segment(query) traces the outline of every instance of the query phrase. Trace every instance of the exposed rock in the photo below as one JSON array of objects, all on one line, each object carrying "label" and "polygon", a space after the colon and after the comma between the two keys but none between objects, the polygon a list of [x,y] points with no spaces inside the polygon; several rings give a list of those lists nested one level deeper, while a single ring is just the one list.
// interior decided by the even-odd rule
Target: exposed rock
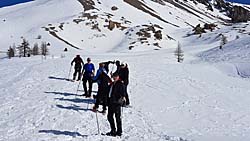
[{"label": "exposed rock", "polygon": [[115,27],[115,22],[114,22],[110,20],[109,23],[108,28],[109,30],[113,30]]},{"label": "exposed rock", "polygon": [[205,29],[213,31],[215,28],[216,27],[218,26],[214,24],[209,24],[205,23],[204,26],[203,30],[204,29]]},{"label": "exposed rock", "polygon": [[155,32],[154,37],[159,40],[163,39],[162,38],[162,34],[161,30],[159,30]]},{"label": "exposed rock", "polygon": [[116,26],[116,28],[120,28],[122,30],[126,29],[127,27],[121,25],[121,23],[112,21],[113,20],[109,20],[108,29],[113,30]]},{"label": "exposed rock", "polygon": [[81,19],[74,19],[73,22],[76,22],[74,23],[78,24],[84,20]]},{"label": "exposed rock", "polygon": [[118,7],[114,6],[113,7],[112,5],[111,10],[116,11],[114,10],[118,10]]},{"label": "exposed rock", "polygon": [[84,11],[89,11],[87,10],[95,9],[94,5],[95,7],[95,5],[94,1],[90,0],[78,0],[82,5],[84,9]]},{"label": "exposed rock", "polygon": [[135,46],[129,46],[129,50],[132,50],[134,47]]},{"label": "exposed rock", "polygon": [[204,29],[199,25],[201,24],[199,24],[193,29],[194,33],[195,34],[199,34],[206,33]]},{"label": "exposed rock", "polygon": [[240,6],[234,6],[230,14],[231,19],[233,23],[242,22],[246,22],[248,21],[250,16],[250,12],[244,8]]},{"label": "exposed rock", "polygon": [[209,5],[209,0],[196,0],[196,1],[205,5]]},{"label": "exposed rock", "polygon": [[98,15],[92,15],[89,13],[83,13],[82,17],[88,17],[86,18],[91,20],[92,19],[97,19],[98,17]]}]

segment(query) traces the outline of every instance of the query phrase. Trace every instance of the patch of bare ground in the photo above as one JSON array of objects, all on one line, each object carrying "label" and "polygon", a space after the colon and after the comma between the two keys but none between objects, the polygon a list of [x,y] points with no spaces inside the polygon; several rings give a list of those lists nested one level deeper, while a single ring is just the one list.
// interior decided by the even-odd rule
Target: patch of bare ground
[{"label": "patch of bare ground", "polygon": [[157,13],[151,8],[145,4],[137,0],[125,0],[123,1],[134,7],[148,14],[149,14],[154,17],[164,22],[176,27],[180,27],[178,25],[171,23],[167,21],[158,15],[154,13]]},{"label": "patch of bare ground", "polygon": [[95,5],[94,1],[90,0],[78,0],[82,5],[84,9],[84,11],[89,11],[87,10],[95,9],[94,5],[95,7]]}]

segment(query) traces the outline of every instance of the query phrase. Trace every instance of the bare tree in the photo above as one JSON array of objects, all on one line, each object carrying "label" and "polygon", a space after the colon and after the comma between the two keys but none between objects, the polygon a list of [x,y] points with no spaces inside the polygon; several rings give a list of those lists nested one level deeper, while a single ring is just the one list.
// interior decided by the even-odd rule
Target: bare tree
[{"label": "bare tree", "polygon": [[24,57],[28,56],[30,55],[28,55],[30,51],[29,43],[24,37],[23,39],[23,43],[22,41],[21,45],[18,46],[19,54],[19,55]]},{"label": "bare tree", "polygon": [[45,56],[49,54],[48,46],[47,48],[47,43],[46,42],[42,42],[41,47],[41,53],[44,57]]},{"label": "bare tree", "polygon": [[32,49],[32,54],[35,55],[39,55],[39,48],[38,43],[35,43],[33,48]]},{"label": "bare tree", "polygon": [[175,55],[177,58],[177,62],[179,62],[179,63],[183,61],[184,59],[184,53],[182,49],[181,50],[181,46],[179,42],[178,41],[178,45],[176,50],[175,51]]},{"label": "bare tree", "polygon": [[226,36],[222,34],[221,33],[222,38],[221,39],[220,47],[218,48],[222,49],[222,48],[228,41]]}]

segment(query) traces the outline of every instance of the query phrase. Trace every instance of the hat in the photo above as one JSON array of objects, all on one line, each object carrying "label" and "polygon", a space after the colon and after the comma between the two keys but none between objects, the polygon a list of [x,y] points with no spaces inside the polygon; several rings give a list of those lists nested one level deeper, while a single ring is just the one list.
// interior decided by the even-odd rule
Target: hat
[{"label": "hat", "polygon": [[116,71],[114,74],[113,72],[113,77],[115,77],[119,76],[119,75]]},{"label": "hat", "polygon": [[120,64],[120,61],[118,60],[114,63],[119,64]]},{"label": "hat", "polygon": [[87,58],[87,61],[91,61],[91,58]]}]

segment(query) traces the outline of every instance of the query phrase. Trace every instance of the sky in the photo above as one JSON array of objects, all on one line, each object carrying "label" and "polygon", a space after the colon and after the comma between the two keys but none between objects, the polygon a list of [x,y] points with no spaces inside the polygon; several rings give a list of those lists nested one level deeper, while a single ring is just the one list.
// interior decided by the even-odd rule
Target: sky
[{"label": "sky", "polygon": [[13,5],[20,3],[29,2],[30,1],[34,1],[32,0],[0,0],[0,7],[3,7]]},{"label": "sky", "polygon": [[[0,7],[3,7],[12,5],[20,3],[28,2],[29,1],[34,1],[32,0],[0,0]],[[241,3],[250,4],[250,0],[226,0],[228,1]]]},{"label": "sky", "polygon": [[227,1],[240,3],[249,4],[250,4],[250,0],[227,0]]}]

